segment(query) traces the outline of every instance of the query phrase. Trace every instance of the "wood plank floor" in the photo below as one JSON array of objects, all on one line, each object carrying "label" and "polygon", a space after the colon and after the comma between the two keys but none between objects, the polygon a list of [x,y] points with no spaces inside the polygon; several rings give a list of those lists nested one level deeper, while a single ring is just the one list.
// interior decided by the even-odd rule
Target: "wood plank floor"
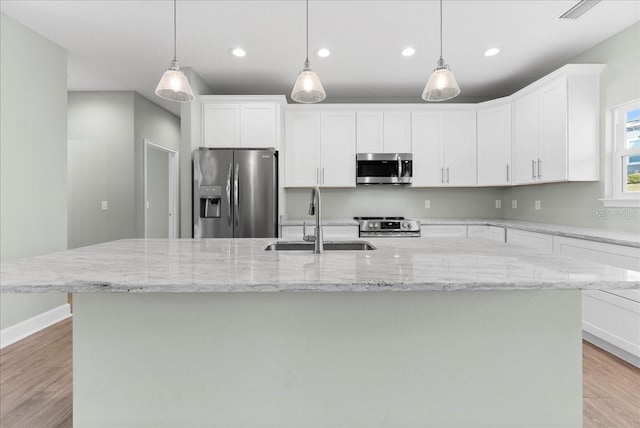
[{"label": "wood plank floor", "polygon": [[[68,319],[2,350],[0,354],[0,427],[5,428],[37,427],[72,428],[72,321]],[[584,400],[584,428],[640,428],[640,369],[628,364],[588,343],[583,342]]]}]

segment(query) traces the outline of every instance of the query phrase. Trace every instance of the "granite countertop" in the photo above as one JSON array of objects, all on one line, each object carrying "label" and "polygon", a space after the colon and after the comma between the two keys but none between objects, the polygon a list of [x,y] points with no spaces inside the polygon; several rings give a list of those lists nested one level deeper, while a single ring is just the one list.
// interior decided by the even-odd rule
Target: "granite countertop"
[{"label": "granite countertop", "polygon": [[421,291],[446,290],[578,289],[640,289],[640,273],[623,269],[561,257],[518,246],[481,239],[456,239],[380,238],[367,240],[378,248],[373,251],[341,251],[315,255],[311,251],[299,252],[286,251],[274,252],[262,250],[270,239],[237,239],[121,240],[2,264],[0,268],[0,291],[10,293],[67,292],[231,292],[412,290]]},{"label": "granite countertop", "polygon": [[603,230],[601,229],[546,223],[517,220],[485,219],[421,219],[421,225],[425,226],[432,225],[487,225],[514,229],[547,234],[564,237],[588,240],[598,242],[635,247],[640,248],[640,236],[630,233]]},{"label": "granite countertop", "polygon": [[[359,222],[353,219],[326,219],[322,218],[322,226],[359,226]],[[307,226],[311,226],[316,223],[314,217],[310,217],[307,219],[290,219],[282,220],[280,223],[281,226],[302,226],[306,222]]]}]

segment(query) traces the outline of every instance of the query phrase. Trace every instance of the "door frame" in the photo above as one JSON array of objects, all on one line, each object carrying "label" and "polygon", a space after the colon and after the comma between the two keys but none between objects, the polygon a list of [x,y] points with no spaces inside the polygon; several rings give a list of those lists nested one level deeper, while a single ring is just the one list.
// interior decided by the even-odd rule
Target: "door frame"
[{"label": "door frame", "polygon": [[143,138],[143,189],[143,199],[144,239],[148,237],[148,220],[147,216],[148,210],[148,182],[147,178],[148,166],[148,151],[150,148],[160,150],[168,154],[169,183],[168,182],[169,200],[169,229],[168,233],[169,239],[174,239],[178,237],[179,223],[178,215],[179,209],[178,186],[179,188],[179,153],[178,151]]}]

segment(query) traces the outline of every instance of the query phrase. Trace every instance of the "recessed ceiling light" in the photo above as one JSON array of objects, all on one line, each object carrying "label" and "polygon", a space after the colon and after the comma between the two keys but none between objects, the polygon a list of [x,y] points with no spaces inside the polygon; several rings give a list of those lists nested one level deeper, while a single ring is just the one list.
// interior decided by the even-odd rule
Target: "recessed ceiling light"
[{"label": "recessed ceiling light", "polygon": [[407,47],[400,53],[404,56],[407,57],[411,56],[415,54],[415,49],[411,47]]},{"label": "recessed ceiling light", "polygon": [[316,55],[319,57],[326,57],[330,56],[330,51],[326,48],[321,48],[316,51]]},{"label": "recessed ceiling light", "polygon": [[500,51],[500,49],[498,48],[489,48],[491,49],[487,49],[484,53],[484,55],[488,57],[497,55]]},{"label": "recessed ceiling light", "polygon": [[241,48],[233,48],[229,50],[229,52],[230,54],[237,57],[242,57],[246,56],[246,52]]}]

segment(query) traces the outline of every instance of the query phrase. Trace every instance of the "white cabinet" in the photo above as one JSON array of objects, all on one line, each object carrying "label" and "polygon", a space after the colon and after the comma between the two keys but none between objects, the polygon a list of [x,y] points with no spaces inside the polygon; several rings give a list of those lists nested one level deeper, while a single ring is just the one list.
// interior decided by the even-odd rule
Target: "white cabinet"
[{"label": "white cabinet", "polygon": [[480,106],[477,113],[477,172],[478,186],[502,186],[511,184],[511,129],[511,103],[507,102],[501,105],[486,107]]},{"label": "white cabinet", "polygon": [[357,153],[411,153],[411,114],[407,111],[357,111]]},{"label": "white cabinet", "polygon": [[318,185],[329,187],[355,187],[355,113],[351,111],[296,111],[287,111],[285,121],[285,187],[310,187]]},{"label": "white cabinet", "polygon": [[261,96],[244,97],[240,96],[202,96],[203,146],[216,148],[265,148],[269,147],[278,148],[278,144],[280,129],[280,103],[275,99],[279,97]]},{"label": "white cabinet", "polygon": [[513,184],[525,184],[568,181],[599,181],[599,76],[603,65],[568,65],[565,73],[559,77],[548,78],[515,94],[513,106],[513,137],[512,154],[514,171]]},{"label": "white cabinet", "polygon": [[[359,226],[335,225],[323,225],[323,236],[324,240],[344,240],[359,238]],[[281,226],[281,233],[280,237],[284,239],[300,241],[303,237],[303,226],[291,225]],[[315,224],[313,219],[310,219],[307,223],[307,234],[311,234],[315,231],[313,229]]]},{"label": "white cabinet", "polygon": [[421,225],[421,238],[440,238],[444,237],[467,238],[467,225]]},{"label": "white cabinet", "polygon": [[506,242],[506,232],[504,228],[500,227],[485,225],[467,225],[467,237],[472,238],[478,238],[487,239],[499,242]]},{"label": "white cabinet", "polygon": [[422,186],[428,187],[443,186],[476,186],[476,113],[474,109],[463,111],[427,112],[413,112],[412,119],[413,176],[413,186],[417,187]]},{"label": "white cabinet", "polygon": [[506,242],[531,248],[550,254],[553,253],[553,236],[546,234],[527,231],[511,229],[507,229]]}]

